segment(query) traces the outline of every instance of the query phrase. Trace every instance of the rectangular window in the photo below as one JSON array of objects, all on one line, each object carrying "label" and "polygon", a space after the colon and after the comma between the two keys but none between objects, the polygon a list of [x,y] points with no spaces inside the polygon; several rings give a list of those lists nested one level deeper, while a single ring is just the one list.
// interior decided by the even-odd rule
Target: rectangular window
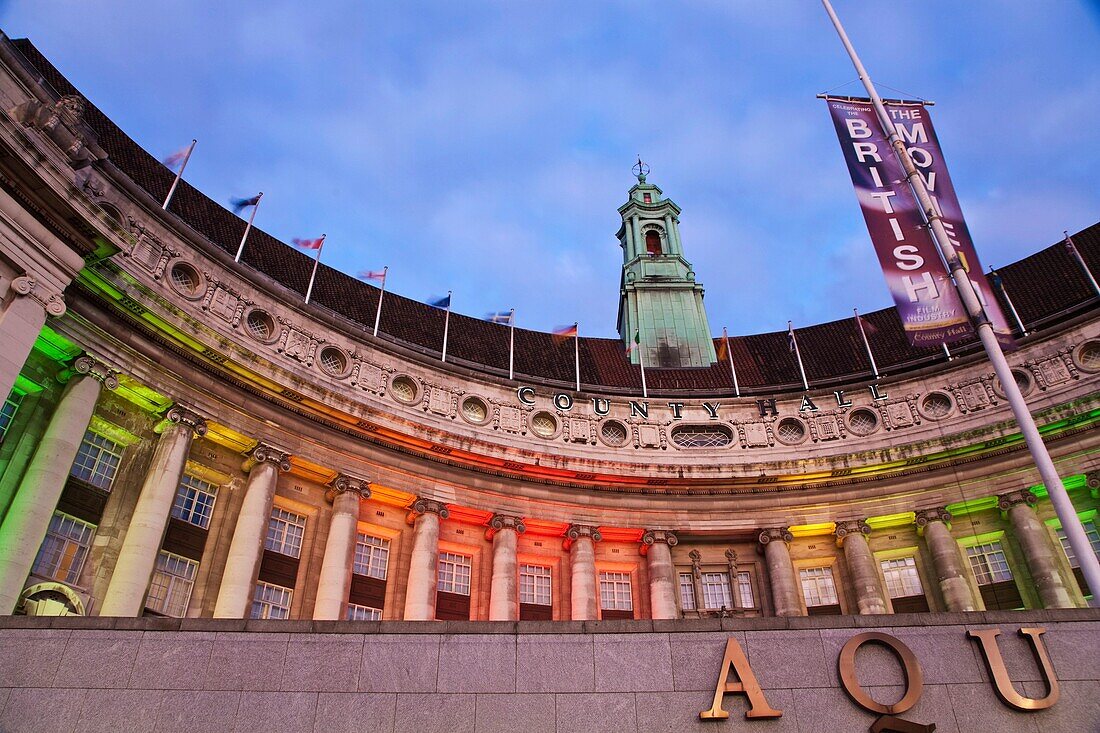
[{"label": "rectangular window", "polygon": [[346,620],[353,621],[378,621],[382,620],[382,609],[351,603],[349,603],[346,614]]},{"label": "rectangular window", "polygon": [[820,606],[830,606],[839,604],[832,573],[830,567],[800,568],[800,580],[805,601],[807,607]]},{"label": "rectangular window", "polygon": [[0,443],[2,443],[15,416],[25,396],[24,393],[14,389],[5,400],[2,407],[0,407]]},{"label": "rectangular window", "polygon": [[601,608],[605,610],[616,610],[629,611],[633,609],[630,577],[629,573],[615,572],[601,572],[599,577]]},{"label": "rectangular window", "polygon": [[251,612],[251,619],[289,619],[292,597],[292,589],[259,581],[256,585]]},{"label": "rectangular window", "polygon": [[110,440],[89,430],[78,449],[77,455],[71,468],[71,475],[96,487],[109,491],[118,469],[122,452],[122,447]]},{"label": "rectangular window", "polygon": [[300,556],[306,517],[274,507],[272,511],[265,543],[265,549],[281,554],[296,558]]},{"label": "rectangular window", "polygon": [[1013,576],[1000,541],[974,545],[965,549],[972,569],[979,585],[985,585],[1012,580]]},{"label": "rectangular window", "polygon": [[[1100,558],[1100,534],[1094,521],[1087,521],[1082,523],[1087,537],[1095,554]],[[1062,528],[1057,528],[1057,534],[1065,554],[1072,568],[1079,568],[1080,564],[1075,555],[1072,548],[1069,543],[1067,535]]]},{"label": "rectangular window", "polygon": [[171,512],[173,517],[204,529],[208,529],[216,497],[217,487],[209,483],[189,475],[184,475],[181,480]]},{"label": "rectangular window", "polygon": [[924,595],[924,591],[915,562],[913,557],[900,558],[883,560],[880,563],[889,597],[893,599]]},{"label": "rectangular window", "polygon": [[353,573],[360,575],[386,580],[387,574],[389,547],[390,543],[388,539],[378,538],[362,533],[358,533],[354,555],[353,568]]},{"label": "rectangular window", "polygon": [[547,606],[551,605],[551,567],[522,564],[519,570],[519,584],[520,602],[524,604],[531,604]]},{"label": "rectangular window", "polygon": [[471,557],[445,552],[440,552],[438,566],[438,590],[445,592],[470,596],[471,568]]},{"label": "rectangular window", "polygon": [[741,571],[737,573],[737,583],[740,602],[742,608],[750,609],[756,607],[751,580],[751,573],[747,571]]},{"label": "rectangular window", "polygon": [[59,512],[53,515],[46,534],[35,561],[32,572],[37,575],[68,583],[76,583],[88,554],[95,530],[95,526]]},{"label": "rectangular window", "polygon": [[162,550],[158,555],[145,606],[156,612],[173,617],[183,617],[186,612],[199,563]]},{"label": "rectangular window", "polygon": [[729,582],[729,574],[725,572],[703,572],[701,577],[704,608],[709,609],[733,609],[732,595]]},{"label": "rectangular window", "polygon": [[696,599],[692,573],[679,573],[679,581],[681,601],[682,610],[696,610]]}]

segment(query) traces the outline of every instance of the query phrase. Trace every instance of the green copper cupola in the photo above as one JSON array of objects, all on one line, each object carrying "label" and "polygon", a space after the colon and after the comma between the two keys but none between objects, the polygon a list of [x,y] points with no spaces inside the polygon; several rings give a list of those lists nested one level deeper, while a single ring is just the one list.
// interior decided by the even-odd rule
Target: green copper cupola
[{"label": "green copper cupola", "polygon": [[618,316],[618,331],[626,347],[633,345],[637,333],[638,347],[630,351],[631,363],[638,364],[642,359],[646,368],[671,367],[707,367],[717,360],[703,303],[704,289],[696,280],[691,264],[685,258],[678,228],[680,209],[673,201],[663,197],[661,189],[645,180],[650,169],[640,159],[634,170],[638,182],[630,189],[628,202],[618,208],[623,223],[616,235],[623,250],[620,306]]}]

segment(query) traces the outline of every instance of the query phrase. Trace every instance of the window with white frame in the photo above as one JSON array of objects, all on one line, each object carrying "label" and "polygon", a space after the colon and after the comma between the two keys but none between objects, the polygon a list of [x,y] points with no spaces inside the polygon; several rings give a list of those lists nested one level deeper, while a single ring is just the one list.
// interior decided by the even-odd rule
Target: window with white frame
[{"label": "window with white frame", "polygon": [[183,617],[186,612],[198,567],[197,562],[162,550],[158,555],[145,606],[158,613],[173,617]]},{"label": "window with white frame", "polygon": [[909,557],[880,560],[880,566],[882,570],[888,595],[893,599],[924,595],[924,590],[919,576],[914,557]]},{"label": "window with white frame", "polygon": [[3,442],[8,430],[14,419],[16,413],[21,405],[26,394],[18,390],[12,390],[5,400],[2,407],[0,407],[0,442]]},{"label": "window with white frame", "polygon": [[631,587],[631,581],[629,573],[619,572],[601,572],[599,576],[601,608],[605,610],[621,610],[628,611],[633,610]]},{"label": "window with white frame", "polygon": [[740,602],[742,608],[751,609],[756,607],[751,578],[751,573],[748,571],[739,571],[737,574],[737,589]]},{"label": "window with white frame", "polygon": [[438,563],[438,583],[437,587],[439,591],[470,596],[471,568],[471,557],[447,552],[440,552]]},{"label": "window with white frame", "polygon": [[358,533],[355,547],[353,565],[353,573],[374,578],[385,580],[387,576],[388,558],[390,543],[388,539],[380,538],[362,533]]},{"label": "window with white frame", "polygon": [[270,519],[265,545],[265,549],[295,558],[300,556],[306,517],[282,509],[274,506]]},{"label": "window with white frame", "polygon": [[521,564],[519,571],[519,590],[521,603],[548,606],[552,604],[551,597],[551,567],[525,564]]},{"label": "window with white frame", "polygon": [[839,603],[831,568],[827,567],[804,568],[800,569],[800,580],[804,598],[807,607],[836,605]]},{"label": "window with white frame", "polygon": [[725,572],[703,572],[701,578],[703,601],[703,607],[707,609],[729,609],[733,608],[732,595],[729,580],[729,574]]},{"label": "window with white frame", "polygon": [[181,480],[171,512],[171,516],[204,529],[208,529],[216,497],[217,487],[210,483],[189,475],[184,475]]},{"label": "window with white frame", "polygon": [[353,621],[377,621],[382,620],[382,610],[380,609],[358,604],[349,603],[346,614],[346,620]]},{"label": "window with white frame", "polygon": [[977,544],[966,548],[966,553],[972,569],[979,585],[985,585],[1012,580],[1013,576],[1002,546],[999,541]]},{"label": "window with white frame", "polygon": [[79,448],[70,472],[72,476],[99,488],[109,491],[118,469],[123,448],[116,443],[88,429]]},{"label": "window with white frame", "polygon": [[37,575],[68,583],[76,583],[88,554],[95,531],[95,526],[60,512],[55,512],[51,520],[45,537],[34,562],[32,572]]},{"label": "window with white frame", "polygon": [[251,613],[251,619],[289,619],[292,597],[292,589],[260,581],[256,584]]},{"label": "window with white frame", "polygon": [[[1094,553],[1100,558],[1100,533],[1097,528],[1095,521],[1087,521],[1082,523],[1084,529]],[[1072,568],[1079,568],[1080,564],[1076,557],[1070,544],[1067,536],[1063,529],[1059,527],[1056,531],[1065,554]]]},{"label": "window with white frame", "polygon": [[679,573],[679,583],[681,602],[681,606],[683,610],[696,610],[696,601],[693,577],[692,573]]}]

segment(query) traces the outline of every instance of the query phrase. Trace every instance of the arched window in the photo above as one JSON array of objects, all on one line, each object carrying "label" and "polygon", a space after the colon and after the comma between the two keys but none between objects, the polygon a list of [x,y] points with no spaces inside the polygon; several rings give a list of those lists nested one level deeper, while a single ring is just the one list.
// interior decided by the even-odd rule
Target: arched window
[{"label": "arched window", "polygon": [[654,256],[662,254],[662,248],[660,238],[660,234],[655,230],[650,230],[646,232],[645,240],[646,248],[649,255]]}]

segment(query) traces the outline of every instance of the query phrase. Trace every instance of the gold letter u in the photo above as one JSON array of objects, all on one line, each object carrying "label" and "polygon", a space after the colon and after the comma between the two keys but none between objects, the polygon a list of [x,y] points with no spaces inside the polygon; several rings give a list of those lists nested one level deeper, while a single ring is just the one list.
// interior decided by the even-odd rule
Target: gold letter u
[{"label": "gold letter u", "polygon": [[1060,693],[1059,685],[1046,649],[1039,636],[1046,632],[1045,628],[1019,628],[1019,635],[1028,637],[1036,660],[1048,689],[1048,694],[1040,699],[1024,697],[1017,692],[1007,670],[996,639],[1001,634],[999,629],[968,630],[970,637],[978,640],[988,669],[993,680],[998,697],[1007,705],[1018,710],[1033,711],[1051,707],[1058,701]]}]

